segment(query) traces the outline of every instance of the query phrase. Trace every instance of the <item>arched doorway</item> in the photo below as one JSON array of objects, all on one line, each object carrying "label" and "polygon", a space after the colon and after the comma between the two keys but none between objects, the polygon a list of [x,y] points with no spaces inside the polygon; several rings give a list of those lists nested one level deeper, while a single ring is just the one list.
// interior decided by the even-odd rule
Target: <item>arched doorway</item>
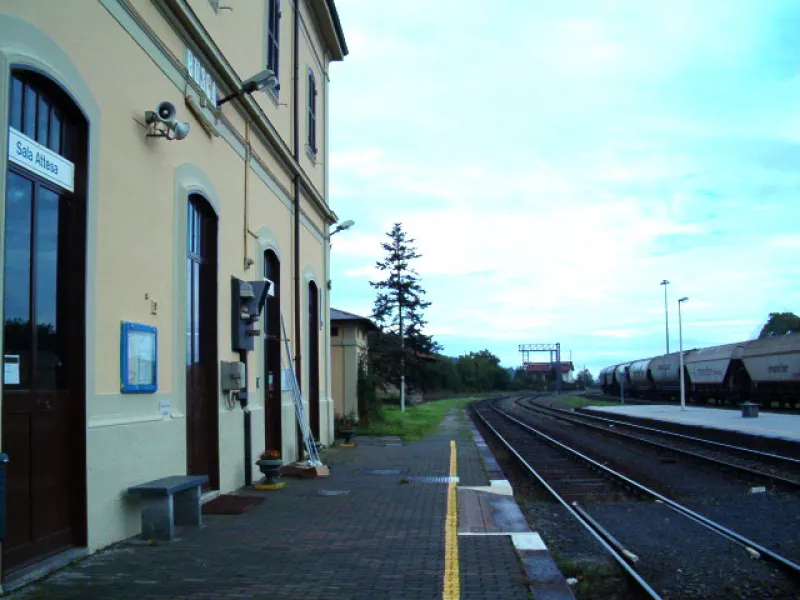
[{"label": "arched doorway", "polygon": [[264,253],[264,277],[273,283],[273,295],[268,296],[264,313],[264,337],[265,409],[265,448],[270,449],[282,450],[281,396],[281,321],[280,308],[281,304],[280,271],[280,262],[274,251],[267,249]]},{"label": "arched doorway", "polygon": [[209,475],[209,489],[219,489],[218,418],[217,341],[217,216],[205,198],[198,194],[191,194],[188,199],[187,223],[186,358],[187,470],[189,474]]},{"label": "arched doorway", "polygon": [[7,471],[7,534],[3,544],[3,570],[16,567],[72,546],[86,544],[85,294],[87,142],[88,124],[81,111],[58,85],[39,73],[13,69],[10,78],[9,115],[10,119],[9,142],[10,155],[6,176],[4,288],[4,380],[2,410],[2,445],[10,460]]},{"label": "arched doorway", "polygon": [[308,332],[309,346],[308,355],[309,383],[308,395],[309,409],[309,418],[313,437],[317,442],[320,438],[320,391],[319,368],[319,333],[320,329],[319,308],[319,297],[318,288],[312,280],[308,286]]}]

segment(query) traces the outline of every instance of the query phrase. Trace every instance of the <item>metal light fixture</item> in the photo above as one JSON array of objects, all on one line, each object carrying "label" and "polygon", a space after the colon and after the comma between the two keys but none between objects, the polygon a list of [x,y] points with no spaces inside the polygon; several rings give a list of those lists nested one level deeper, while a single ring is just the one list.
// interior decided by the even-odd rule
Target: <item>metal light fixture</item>
[{"label": "metal light fixture", "polygon": [[268,87],[273,90],[279,90],[280,86],[276,74],[270,69],[266,69],[244,81],[241,88],[235,92],[221,99],[217,103],[217,109],[223,104],[239,96],[246,94],[250,94]]},{"label": "metal light fixture", "polygon": [[[338,225],[333,231],[328,234],[328,239],[330,244],[330,238],[337,233],[349,229],[356,223],[352,220],[346,220]],[[330,290],[332,289],[332,280],[328,278],[327,285],[327,289]],[[326,255],[327,258],[327,252]]]},{"label": "metal light fixture", "polygon": [[330,233],[329,237],[335,235],[335,234],[348,229],[352,227],[356,223],[352,220],[346,220],[340,224]]},{"label": "metal light fixture", "polygon": [[665,302],[665,312],[666,334],[666,354],[669,354],[669,334],[668,315],[667,292],[667,287],[670,282],[665,279],[659,284],[664,286]]},{"label": "metal light fixture", "polygon": [[678,300],[679,322],[679,334],[680,368],[680,384],[681,406],[681,410],[685,410],[685,386],[684,363],[684,356],[682,342],[682,331],[681,308],[681,304],[686,301],[688,301],[688,297],[683,297]]}]

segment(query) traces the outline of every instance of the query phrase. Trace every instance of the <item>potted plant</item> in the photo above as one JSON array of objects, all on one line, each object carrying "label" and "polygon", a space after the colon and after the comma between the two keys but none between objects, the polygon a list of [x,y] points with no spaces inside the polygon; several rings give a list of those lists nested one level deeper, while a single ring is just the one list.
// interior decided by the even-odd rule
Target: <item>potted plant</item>
[{"label": "potted plant", "polygon": [[351,420],[347,419],[341,424],[339,431],[340,435],[344,437],[344,444],[348,445],[352,444],[352,439],[353,435],[357,432],[357,429]]},{"label": "potted plant", "polygon": [[265,477],[264,483],[271,485],[276,484],[280,474],[281,468],[283,464],[280,451],[276,450],[265,450],[260,454],[256,463]]}]

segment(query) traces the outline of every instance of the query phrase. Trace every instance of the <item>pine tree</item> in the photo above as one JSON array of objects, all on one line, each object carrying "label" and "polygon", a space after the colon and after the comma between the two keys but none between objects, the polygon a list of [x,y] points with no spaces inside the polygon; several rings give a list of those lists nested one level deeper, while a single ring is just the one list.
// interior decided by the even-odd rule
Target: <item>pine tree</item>
[{"label": "pine tree", "polygon": [[418,388],[424,371],[420,364],[419,355],[430,355],[441,349],[430,336],[423,334],[426,323],[422,312],[432,304],[424,300],[425,291],[422,287],[417,271],[411,267],[411,261],[421,257],[414,246],[415,239],[409,239],[399,223],[395,223],[391,231],[386,234],[390,241],[380,245],[387,254],[385,259],[376,263],[378,270],[386,274],[385,280],[369,283],[378,290],[372,316],[384,332],[381,356],[375,364],[388,380],[399,381],[401,388],[404,375],[410,388]]}]

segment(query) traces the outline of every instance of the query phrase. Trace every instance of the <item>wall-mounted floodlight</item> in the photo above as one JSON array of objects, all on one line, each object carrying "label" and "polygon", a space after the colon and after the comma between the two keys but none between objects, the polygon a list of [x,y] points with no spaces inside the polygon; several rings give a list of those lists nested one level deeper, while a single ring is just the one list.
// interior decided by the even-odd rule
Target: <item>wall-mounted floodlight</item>
[{"label": "wall-mounted floodlight", "polygon": [[329,234],[332,236],[341,231],[347,230],[352,227],[356,223],[352,220],[346,220],[337,226],[334,231]]},{"label": "wall-mounted floodlight", "polygon": [[235,92],[221,99],[217,103],[217,107],[241,95],[248,94],[267,88],[274,90],[280,90],[280,85],[278,79],[274,72],[270,69],[266,69],[244,81],[241,88]]}]

